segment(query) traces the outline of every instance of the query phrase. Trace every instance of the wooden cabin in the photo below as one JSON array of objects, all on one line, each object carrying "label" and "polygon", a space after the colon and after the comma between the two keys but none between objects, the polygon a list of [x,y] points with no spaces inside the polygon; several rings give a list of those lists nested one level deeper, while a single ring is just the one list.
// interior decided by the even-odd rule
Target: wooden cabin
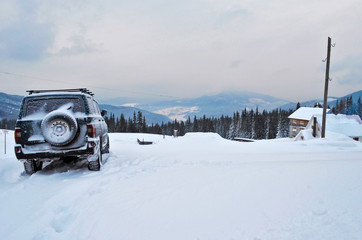
[{"label": "wooden cabin", "polygon": [[[314,114],[315,115],[322,114],[323,112],[323,108],[317,108],[319,107],[314,108],[310,107],[300,107],[288,117],[290,122],[289,123],[289,137],[292,138],[296,137],[300,131],[305,129],[308,123]],[[329,109],[327,109],[327,112],[329,112]]]},{"label": "wooden cabin", "polygon": [[[332,114],[326,114],[326,132],[327,132],[326,136],[328,137],[329,132],[334,133],[342,134],[351,138],[357,141],[362,142],[362,121],[358,115],[348,115],[340,114],[336,115]],[[311,138],[311,134],[313,130],[313,125],[315,125],[315,137],[321,137],[322,121],[322,117],[321,113],[316,115],[313,115],[306,127],[306,131],[302,131],[296,136],[295,140],[305,140]]]}]

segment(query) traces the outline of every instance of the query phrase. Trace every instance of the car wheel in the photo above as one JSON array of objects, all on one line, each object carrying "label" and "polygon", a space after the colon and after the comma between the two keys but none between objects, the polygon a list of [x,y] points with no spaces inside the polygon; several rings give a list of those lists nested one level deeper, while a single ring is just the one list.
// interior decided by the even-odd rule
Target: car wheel
[{"label": "car wheel", "polygon": [[102,151],[102,153],[109,153],[110,145],[109,141],[109,137],[107,135],[107,143],[105,147]]},{"label": "car wheel", "polygon": [[92,171],[100,171],[101,166],[102,162],[101,144],[101,142],[100,140],[99,145],[97,152],[97,160],[93,161],[89,161],[88,164],[88,169]]},{"label": "car wheel", "polygon": [[78,127],[76,120],[70,112],[62,111],[54,110],[56,111],[51,112],[45,116],[41,124],[41,130],[44,137],[47,142],[55,146],[62,146],[67,144],[71,142],[74,138],[76,134]]}]

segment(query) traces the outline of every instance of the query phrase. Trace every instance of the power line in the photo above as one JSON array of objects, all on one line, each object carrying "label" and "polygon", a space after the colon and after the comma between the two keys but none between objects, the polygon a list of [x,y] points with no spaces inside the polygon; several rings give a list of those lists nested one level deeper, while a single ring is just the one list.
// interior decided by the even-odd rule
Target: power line
[{"label": "power line", "polygon": [[[93,88],[101,89],[109,91],[125,92],[127,93],[136,94],[147,95],[157,97],[169,98],[176,99],[180,99],[180,97],[172,96],[171,95],[157,94],[142,92],[138,91],[134,91],[115,89],[97,86],[90,84],[86,84],[89,86]],[[63,83],[68,84],[75,85],[74,83],[70,82],[55,80],[47,78],[44,78],[27,75],[23,74],[15,73],[10,72],[0,71],[1,74],[8,75],[17,76],[19,77],[32,79],[37,80],[52,82],[57,83]]]}]

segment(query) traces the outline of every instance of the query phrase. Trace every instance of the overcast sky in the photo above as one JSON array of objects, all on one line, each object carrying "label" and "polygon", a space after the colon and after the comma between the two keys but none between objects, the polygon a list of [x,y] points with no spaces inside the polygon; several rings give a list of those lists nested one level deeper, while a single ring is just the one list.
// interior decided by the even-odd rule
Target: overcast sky
[{"label": "overcast sky", "polygon": [[149,96],[195,97],[231,90],[249,91],[266,94],[292,101],[299,101],[323,98],[325,65],[322,61],[327,56],[327,39],[329,35],[336,45],[332,50],[329,95],[338,97],[362,89],[362,0],[242,0],[236,1],[228,0],[78,0],[0,0],[0,72],[1,92],[24,95],[26,89],[33,89],[89,87],[101,99],[120,96],[134,97]]}]

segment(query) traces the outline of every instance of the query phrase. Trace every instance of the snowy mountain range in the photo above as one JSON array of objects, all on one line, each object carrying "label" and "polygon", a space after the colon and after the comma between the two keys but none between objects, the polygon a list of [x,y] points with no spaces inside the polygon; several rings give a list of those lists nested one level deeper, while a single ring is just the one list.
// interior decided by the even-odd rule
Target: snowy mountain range
[{"label": "snowy mountain range", "polygon": [[167,101],[163,101],[150,104],[141,104],[136,107],[165,115],[172,119],[186,120],[188,116],[196,116],[200,117],[204,115],[208,117],[219,117],[223,115],[232,115],[237,111],[241,112],[245,108],[249,110],[258,108],[260,110],[270,110],[292,102],[266,95],[243,91],[244,92],[226,92],[215,95],[198,97],[199,98],[187,99],[182,99]]},{"label": "snowy mountain range", "polygon": [[[328,104],[330,107],[334,107],[336,105],[337,101],[341,101],[340,100],[348,97],[352,97],[354,103],[358,101],[359,98],[362,98],[362,90],[355,92],[342,97],[334,97],[332,96],[328,97]],[[317,103],[321,103],[323,106],[323,99],[314,99],[316,100],[311,100],[303,102],[300,102],[300,106],[303,107],[312,107]],[[293,109],[296,107],[296,103],[290,103],[280,107],[281,109],[285,109],[285,110],[289,109]]]},{"label": "snowy mountain range", "polygon": [[[163,101],[154,101],[142,99],[119,98],[108,100],[100,100],[100,108],[108,110],[108,114],[113,113],[117,118],[123,113],[126,118],[133,117],[133,113],[141,111],[146,118],[148,124],[155,123],[167,122],[174,119],[181,120],[185,120],[190,116],[202,117],[204,114],[208,117],[232,116],[236,111],[240,112],[245,109],[249,110],[258,108],[259,111],[265,110],[269,111],[277,108],[286,109],[295,109],[296,103],[266,95],[250,92],[243,91],[241,92],[226,92],[214,95],[200,97],[187,99],[178,99]],[[16,119],[22,96],[16,95],[9,95],[5,93],[0,93],[0,118]],[[339,98],[333,97],[329,97],[329,104],[331,107],[335,105],[336,101],[347,97],[352,96],[355,102],[362,94],[362,90]],[[324,102],[318,99],[299,103],[303,106],[312,106],[318,102]]]},{"label": "snowy mountain range", "polygon": [[[322,106],[324,100],[322,99],[316,99],[307,101],[303,102],[300,102],[300,106],[303,107],[313,107],[315,104],[320,103]],[[284,105],[280,106],[281,109],[285,110],[292,109],[296,108],[296,103],[291,103]],[[338,99],[341,99],[337,97],[329,97],[328,100],[329,105],[332,106],[333,106]]]},{"label": "snowy mountain range", "polygon": [[[133,118],[133,114],[139,112],[137,111],[141,111],[143,116],[146,118],[148,124],[154,124],[163,122],[165,123],[171,121],[167,116],[160,114],[155,113],[141,109],[133,107],[123,106],[117,106],[106,104],[100,104],[100,108],[105,110],[109,113],[110,113],[114,114],[116,118],[121,116],[122,113],[126,119],[131,118]],[[110,114],[106,115],[110,117]]]}]

